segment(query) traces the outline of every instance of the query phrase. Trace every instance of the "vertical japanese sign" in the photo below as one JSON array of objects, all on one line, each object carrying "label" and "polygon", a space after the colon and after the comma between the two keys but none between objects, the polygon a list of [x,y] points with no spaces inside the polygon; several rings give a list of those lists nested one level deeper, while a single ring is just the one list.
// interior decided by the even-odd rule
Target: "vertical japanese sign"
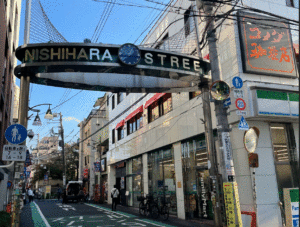
[{"label": "vertical japanese sign", "polygon": [[290,77],[297,77],[297,72],[295,62],[295,57],[290,33],[290,29],[287,23],[284,21],[274,17],[267,17],[240,11],[239,14],[239,29],[241,48],[241,52],[243,63],[243,69],[245,73],[249,73]]},{"label": "vertical japanese sign", "polygon": [[235,218],[234,201],[233,186],[231,182],[224,182],[223,185],[224,196],[225,204],[226,215],[227,223],[227,227],[236,227]]},{"label": "vertical japanese sign", "polygon": [[226,172],[228,176],[229,181],[233,181],[233,178],[235,174],[234,169],[232,156],[231,151],[230,134],[229,132],[222,132],[222,143],[223,147],[224,155],[225,166]]}]

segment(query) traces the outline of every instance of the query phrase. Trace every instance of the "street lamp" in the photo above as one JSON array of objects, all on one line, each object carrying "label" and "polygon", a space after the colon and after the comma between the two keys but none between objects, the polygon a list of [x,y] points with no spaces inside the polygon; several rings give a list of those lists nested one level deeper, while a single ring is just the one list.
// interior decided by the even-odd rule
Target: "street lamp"
[{"label": "street lamp", "polygon": [[53,118],[52,111],[51,113],[50,104],[49,107],[44,118],[50,120],[54,119]]},{"label": "street lamp", "polygon": [[[29,111],[37,112],[37,114],[35,118],[33,124],[34,125],[39,125],[39,126],[41,125],[41,121],[39,116],[38,114],[40,111],[41,110],[35,109],[34,109],[35,107],[43,105],[47,105],[49,106],[48,109],[44,118],[50,120],[54,119],[53,118],[52,111],[51,113],[50,105],[51,105],[53,104],[46,103],[45,104],[41,104],[31,107],[28,108],[28,112]],[[28,119],[30,119],[30,118],[33,114],[29,116]]]}]

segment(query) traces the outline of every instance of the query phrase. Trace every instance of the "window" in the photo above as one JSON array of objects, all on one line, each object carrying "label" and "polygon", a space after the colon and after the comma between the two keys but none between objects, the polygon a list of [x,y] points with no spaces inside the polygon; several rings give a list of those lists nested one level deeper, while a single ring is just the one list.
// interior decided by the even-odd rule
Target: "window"
[{"label": "window", "polygon": [[131,134],[137,130],[142,127],[142,122],[143,116],[142,118],[142,113],[140,113],[138,114],[131,119],[127,121],[127,135]]},{"label": "window", "polygon": [[299,0],[286,0],[286,5],[290,7],[294,7],[299,9]]},{"label": "window", "polygon": [[112,132],[112,144],[116,143],[115,142],[115,129],[113,129]]},{"label": "window", "polygon": [[185,35],[186,37],[193,31],[194,27],[193,14],[190,6],[189,8],[184,14],[184,21]]},{"label": "window", "polygon": [[196,91],[198,92],[189,92],[189,98],[190,100],[200,95],[201,93],[201,91]]},{"label": "window", "polygon": [[112,99],[112,109],[116,108],[115,107],[115,99],[113,94]]},{"label": "window", "polygon": [[295,138],[292,126],[291,124],[271,124],[270,128],[271,130],[271,134],[273,149],[274,160],[277,179],[280,200],[283,202],[283,188],[294,188],[299,187],[299,179],[298,181],[299,172],[296,151],[297,151],[296,146]]},{"label": "window", "polygon": [[109,97],[107,95],[107,106],[109,106]]},{"label": "window", "polygon": [[117,104],[118,104],[123,101],[124,97],[124,93],[119,92],[117,95]]},{"label": "window", "polygon": [[121,127],[117,129],[118,136],[118,140],[120,140],[124,138],[125,134],[124,126]]},{"label": "window", "polygon": [[155,120],[161,116],[166,114],[172,110],[172,102],[171,93],[168,93],[162,97],[158,100],[150,105],[148,108],[148,121],[151,122]]}]

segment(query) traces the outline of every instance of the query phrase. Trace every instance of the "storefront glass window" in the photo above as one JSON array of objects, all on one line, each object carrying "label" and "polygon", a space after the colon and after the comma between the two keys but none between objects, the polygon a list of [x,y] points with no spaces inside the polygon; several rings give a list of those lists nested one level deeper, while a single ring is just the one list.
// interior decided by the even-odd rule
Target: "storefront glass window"
[{"label": "storefront glass window", "polygon": [[278,186],[279,193],[279,197],[283,203],[283,188],[294,188],[299,187],[299,183],[298,179],[299,173],[298,164],[296,155],[296,151],[295,138],[293,134],[293,130],[290,124],[271,124],[271,133],[273,149],[275,167],[276,171]]},{"label": "storefront glass window", "polygon": [[195,218],[193,217],[212,219],[213,217],[212,209],[212,205],[210,197],[209,182],[210,181],[208,167],[207,169],[208,159],[208,155],[206,149],[205,140],[204,136],[199,136],[199,138],[192,139],[182,142],[181,147],[182,154],[183,176],[184,181],[183,182],[184,192],[185,206],[186,216],[189,218]]},{"label": "storefront glass window", "polygon": [[143,192],[143,177],[142,168],[143,170],[142,161],[142,156],[135,158],[132,161],[132,181],[133,199],[133,205],[134,207],[138,207],[140,202],[138,201],[137,200],[137,196],[141,196],[141,195]]},{"label": "storefront glass window", "polygon": [[165,150],[160,150],[152,153],[148,155],[148,170],[149,190],[149,194],[153,195],[157,200],[159,207],[164,200],[170,204],[170,213],[176,214],[177,212],[176,189],[175,184],[176,180],[175,178],[174,157],[174,153],[172,149],[163,149]]}]

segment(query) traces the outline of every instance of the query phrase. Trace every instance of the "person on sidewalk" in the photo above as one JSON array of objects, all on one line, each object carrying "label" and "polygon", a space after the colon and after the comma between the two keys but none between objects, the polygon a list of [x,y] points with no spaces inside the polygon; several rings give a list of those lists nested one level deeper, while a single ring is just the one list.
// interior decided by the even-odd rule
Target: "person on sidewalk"
[{"label": "person on sidewalk", "polygon": [[28,189],[29,202],[30,204],[33,200],[34,194],[31,188]]},{"label": "person on sidewalk", "polygon": [[119,191],[116,187],[116,185],[113,186],[115,187],[111,190],[112,206],[112,211],[113,211],[115,210],[116,212],[117,199],[118,201]]},{"label": "person on sidewalk", "polygon": [[59,202],[62,192],[62,190],[60,186],[58,185],[60,184],[57,184],[58,188],[57,189],[57,199]]}]

